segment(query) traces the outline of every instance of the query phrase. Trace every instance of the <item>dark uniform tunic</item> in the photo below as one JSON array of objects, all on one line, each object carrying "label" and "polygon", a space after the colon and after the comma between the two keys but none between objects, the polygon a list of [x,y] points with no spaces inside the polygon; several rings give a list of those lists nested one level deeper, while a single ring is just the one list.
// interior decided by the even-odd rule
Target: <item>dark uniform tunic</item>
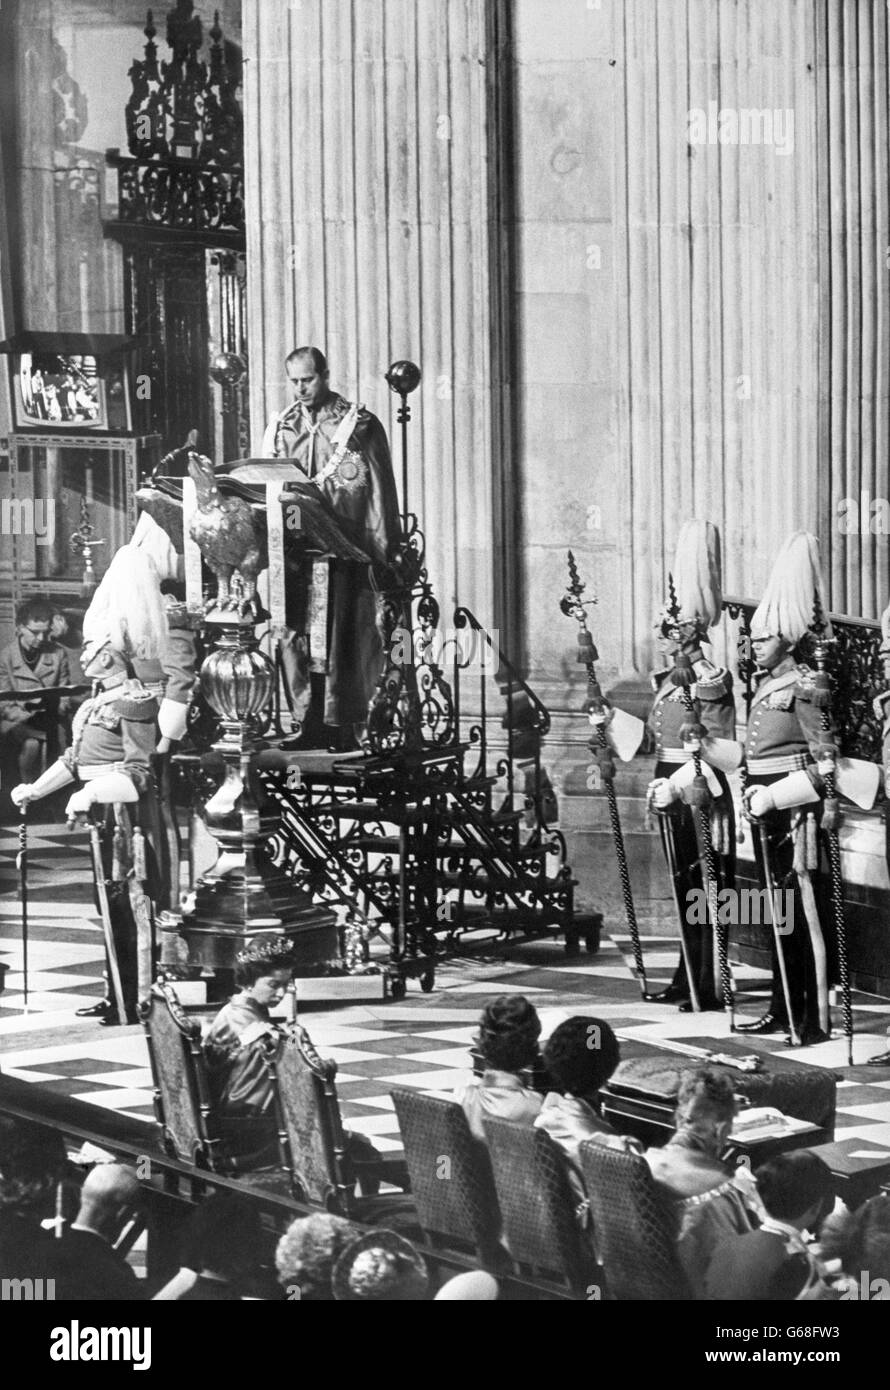
[{"label": "dark uniform tunic", "polygon": [[[690,924],[687,916],[688,893],[706,888],[702,870],[703,848],[700,844],[696,811],[684,801],[676,801],[657,817],[669,872],[672,856],[676,867],[676,893],[681,908],[680,931],[684,934],[702,1007],[718,1007],[714,978],[713,927]],[[689,719],[681,690],[670,683],[669,672],[659,672],[652,678],[657,694],[647,722],[656,744],[655,778],[668,778],[682,764],[691,760],[692,754],[683,748],[681,728]],[[733,739],[735,727],[735,707],[732,692],[732,676],[727,670],[714,669],[690,689],[693,699],[698,699],[701,721],[710,737]],[[735,840],[732,801],[724,774],[716,773],[723,792],[715,806],[720,815],[712,817],[712,834],[715,841],[718,890],[733,886],[735,867]],[[686,964],[682,954],[671,984],[674,989],[688,993]]]},{"label": "dark uniform tunic", "polygon": [[[788,658],[761,679],[752,701],[744,746],[746,786],[768,786],[802,769],[821,796],[825,786],[814,764],[819,748],[832,740],[821,728],[821,711],[812,704],[813,672]],[[765,818],[773,884],[777,890],[793,890],[793,915],[789,915],[782,941],[792,1007],[798,1028],[803,1032],[819,1028],[818,996],[814,957],[797,868],[817,871],[819,856],[816,828],[821,815],[821,805],[814,803],[802,807],[770,811]],[[770,1010],[779,1020],[788,1021],[775,943],[772,947],[773,986]],[[753,828],[754,848],[761,887],[771,887],[763,857],[757,822]],[[812,880],[819,921],[824,932],[829,919],[818,874]]]}]

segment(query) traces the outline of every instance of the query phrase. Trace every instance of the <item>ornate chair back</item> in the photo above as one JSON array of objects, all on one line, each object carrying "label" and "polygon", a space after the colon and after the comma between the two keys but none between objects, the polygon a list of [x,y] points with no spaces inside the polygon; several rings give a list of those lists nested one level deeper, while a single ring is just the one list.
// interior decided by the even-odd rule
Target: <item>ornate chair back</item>
[{"label": "ornate chair back", "polygon": [[428,1096],[406,1088],[393,1088],[391,1092],[401,1132],[419,1223],[431,1243],[459,1248],[469,1246],[486,1266],[498,1266],[502,1261],[502,1248],[499,1243],[501,1220],[490,1164],[484,1148],[474,1139],[461,1106],[452,1100]]},{"label": "ornate chair back", "polygon": [[154,1103],[156,1118],[162,1129],[165,1149],[180,1160],[218,1171],[227,1168],[214,1129],[208,1080],[201,1044],[201,1026],[198,1020],[187,1016],[171,984],[159,981],[151,986],[149,997],[140,1004],[140,1013],[145,1031],[154,1086]]},{"label": "ornate chair back", "polygon": [[346,1146],[335,1081],[336,1062],[319,1056],[305,1030],[297,1026],[292,1035],[270,1041],[266,1059],[273,1080],[280,1134],[289,1155],[288,1164],[295,1193],[298,1198],[345,1216],[355,1211],[354,1180],[346,1158]]},{"label": "ornate chair back", "polygon": [[588,1140],[580,1149],[582,1171],[592,1214],[598,1252],[603,1264],[610,1297],[620,1300],[660,1301],[689,1301],[692,1295],[676,1252],[675,1235],[664,1204],[647,1163],[638,1155],[611,1149]]},{"label": "ornate chair back", "polygon": [[587,1238],[576,1214],[578,1202],[566,1174],[565,1157],[548,1133],[525,1123],[485,1116],[483,1121],[503,1225],[504,1238],[512,1259],[539,1280],[566,1285],[579,1297],[588,1298],[591,1287],[601,1292],[592,1244]]}]

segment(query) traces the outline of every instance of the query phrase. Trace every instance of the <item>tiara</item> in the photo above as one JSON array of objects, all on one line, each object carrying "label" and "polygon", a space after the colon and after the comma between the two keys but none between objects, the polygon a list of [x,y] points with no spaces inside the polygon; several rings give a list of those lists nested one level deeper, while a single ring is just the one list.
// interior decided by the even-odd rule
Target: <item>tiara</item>
[{"label": "tiara", "polygon": [[283,937],[256,940],[236,955],[236,962],[243,965],[255,963],[289,965],[293,963],[294,944],[288,939]]}]

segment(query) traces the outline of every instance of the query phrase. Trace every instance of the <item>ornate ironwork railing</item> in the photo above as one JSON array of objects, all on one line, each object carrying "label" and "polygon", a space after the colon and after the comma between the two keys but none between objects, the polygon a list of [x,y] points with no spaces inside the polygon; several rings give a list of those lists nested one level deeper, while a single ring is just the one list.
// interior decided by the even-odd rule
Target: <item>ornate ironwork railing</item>
[{"label": "ornate ironwork railing", "polygon": [[118,171],[118,209],[117,226],[149,227],[203,234],[215,246],[230,242],[240,247],[244,238],[244,172],[241,167],[200,165],[193,161],[173,158],[142,160],[120,155],[116,150],[108,150],[107,163]]},{"label": "ornate ironwork railing", "polygon": [[[831,675],[834,696],[833,708],[838,727],[840,747],[843,754],[881,762],[882,723],[874,714],[872,703],[875,696],[886,688],[883,661],[880,654],[881,626],[879,621],[829,613],[829,618],[836,638]],[[738,623],[736,646],[738,678],[744,695],[746,715],[749,710],[754,688],[753,680],[755,668],[751,645],[750,622],[757,605],[756,600],[726,596],[723,602],[724,612]],[[807,638],[798,651],[803,661],[808,659]]]}]

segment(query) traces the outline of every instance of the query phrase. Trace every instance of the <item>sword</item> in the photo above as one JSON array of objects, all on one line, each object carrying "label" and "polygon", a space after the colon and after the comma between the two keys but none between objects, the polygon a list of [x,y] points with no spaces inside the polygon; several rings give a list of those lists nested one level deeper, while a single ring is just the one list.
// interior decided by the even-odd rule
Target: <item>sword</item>
[{"label": "sword", "polygon": [[24,1010],[28,1009],[28,897],[27,874],[27,821],[28,801],[23,801],[20,806],[19,848],[16,860],[16,866],[19,872],[22,932],[22,950],[23,994]]},{"label": "sword", "polygon": [[[831,688],[827,667],[829,652],[833,639],[829,638],[818,592],[814,601],[814,620],[812,626],[814,635],[813,654],[817,669],[814,684],[813,705],[821,711],[821,726],[826,745],[824,755],[830,763],[830,769],[822,775],[825,786],[822,825],[828,842],[832,906],[835,925],[845,1034],[847,1038],[848,1065],[853,1066],[853,1025],[851,987],[849,973],[839,837],[839,809],[835,783],[834,748],[832,743]],[[827,996],[827,977],[822,982]]]},{"label": "sword", "polygon": [[[643,955],[633,899],[627,858],[614,783],[615,766],[609,755],[609,747],[604,725],[599,722],[588,744],[593,752],[599,752],[598,763],[606,789],[612,834],[617,856],[625,913],[633,948],[636,974],[643,997],[648,992]],[[579,638],[579,659],[586,667],[588,678],[588,712],[601,715],[604,707],[602,691],[597,679],[595,665],[598,656],[587,622],[585,607],[596,599],[584,602],[582,596],[586,586],[581,580],[573,553],[568,551],[570,583],[566,593],[560,602],[561,611],[567,616],[575,616],[581,630]]]},{"label": "sword", "polygon": [[789,1025],[792,1045],[799,1046],[801,1040],[796,1025],[792,1008],[786,963],[781,935],[775,919],[774,902],[775,883],[772,871],[768,827],[763,819],[757,819],[757,823],[763,865],[768,887],[767,897],[769,918],[773,933],[782,988]]},{"label": "sword", "polygon": [[[717,951],[714,974],[714,986],[722,990],[723,1002],[730,1019],[730,1027],[734,1029],[734,1000],[732,976],[729,968],[727,942],[728,932],[720,925],[717,898],[717,870],[710,823],[710,795],[703,775],[700,744],[696,736],[693,746],[693,759],[697,786],[693,786],[692,793],[703,850],[707,904]],[[699,724],[702,733],[697,709],[691,693],[694,673],[681,645],[670,682],[680,689],[684,706],[693,725]],[[680,612],[672,576],[668,575],[669,598],[668,613],[673,621],[676,640],[681,644]]]},{"label": "sword", "polygon": [[685,965],[692,1007],[694,1012],[701,1012],[700,1002],[686,935],[686,920],[684,907],[680,902],[678,878],[679,874],[673,840],[672,830],[667,818],[673,813],[669,809],[663,812],[658,812],[662,840],[668,865],[680,928],[681,951]]},{"label": "sword", "polygon": [[89,834],[92,864],[108,961],[110,979],[120,1022],[126,1023],[126,1010],[108,899],[101,849],[99,826],[90,817]]}]

